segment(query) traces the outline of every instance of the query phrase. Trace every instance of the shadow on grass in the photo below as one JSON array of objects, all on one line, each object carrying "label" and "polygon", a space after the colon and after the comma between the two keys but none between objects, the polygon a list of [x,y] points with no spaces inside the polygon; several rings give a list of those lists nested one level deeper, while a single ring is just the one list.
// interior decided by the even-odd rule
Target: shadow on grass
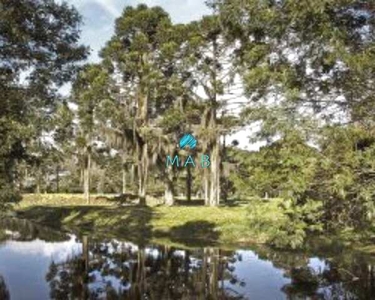
[{"label": "shadow on grass", "polygon": [[84,219],[84,215],[85,216],[94,211],[101,210],[101,207],[89,206],[67,206],[61,207],[39,206],[34,206],[21,210],[23,211],[18,212],[19,217],[34,221],[38,223],[47,225],[54,228],[61,228],[64,224],[64,220],[74,221],[83,227],[92,228],[93,222]]},{"label": "shadow on grass", "polygon": [[[175,206],[205,206],[205,202],[204,199],[196,199],[189,201],[180,198],[175,200]],[[220,204],[220,206],[227,207],[237,207],[246,205],[250,202],[247,200],[239,199],[235,198],[237,199],[229,199],[225,201],[222,200]]]},{"label": "shadow on grass", "polygon": [[109,197],[104,195],[102,196],[98,196],[94,198],[94,201],[101,201],[103,200],[108,202],[109,203],[115,204],[119,206],[125,205],[129,205],[134,204],[134,202],[139,200],[139,199],[138,195],[136,195],[129,193],[124,193],[126,194],[121,194],[117,196],[113,196]]},{"label": "shadow on grass", "polygon": [[174,243],[184,244],[189,247],[205,247],[214,246],[218,245],[218,241],[220,237],[220,233],[215,230],[216,226],[215,224],[207,221],[201,220],[196,221],[190,221],[180,226],[173,227],[167,231],[156,231],[154,235],[158,238],[162,238],[167,239]]},{"label": "shadow on grass", "polygon": [[196,199],[189,201],[188,201],[185,199],[176,199],[175,202],[175,206],[204,206],[204,199]]},{"label": "shadow on grass", "polygon": [[170,227],[165,230],[158,230],[152,227],[152,221],[161,217],[152,207],[134,206],[117,207],[89,206],[75,206],[57,207],[35,206],[23,210],[19,212],[19,217],[26,219],[54,228],[65,228],[76,233],[106,238],[123,238],[140,246],[144,246],[154,240],[162,239],[192,247],[206,247],[218,245],[220,234],[216,229],[216,224],[203,220],[189,221],[182,225]]},{"label": "shadow on grass", "polygon": [[236,199],[229,199],[224,202],[223,200],[220,206],[227,207],[235,207],[244,206],[248,204],[250,202],[247,200],[240,199],[234,198]]}]

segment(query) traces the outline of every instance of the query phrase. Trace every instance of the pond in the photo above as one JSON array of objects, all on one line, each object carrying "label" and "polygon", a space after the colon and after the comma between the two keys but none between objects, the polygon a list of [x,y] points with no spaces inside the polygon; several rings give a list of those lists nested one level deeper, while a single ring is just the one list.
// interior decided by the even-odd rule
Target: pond
[{"label": "pond", "polygon": [[297,252],[276,251],[265,247],[255,246],[251,249],[221,249],[209,247],[199,248],[158,244],[139,245],[122,238],[117,239],[80,234],[42,227],[23,220],[9,219],[0,221],[0,299],[30,300],[57,299],[226,299],[375,299],[375,262],[373,258],[344,248],[334,244],[314,246],[308,250]]}]

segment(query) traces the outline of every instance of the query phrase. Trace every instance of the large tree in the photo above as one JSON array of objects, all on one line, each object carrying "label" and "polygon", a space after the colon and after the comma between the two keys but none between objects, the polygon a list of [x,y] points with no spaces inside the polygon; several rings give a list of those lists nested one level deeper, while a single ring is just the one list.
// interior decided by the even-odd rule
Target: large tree
[{"label": "large tree", "polygon": [[180,85],[176,79],[175,70],[177,61],[176,53],[179,48],[181,38],[178,37],[167,13],[160,7],[149,8],[145,5],[140,5],[136,8],[130,7],[125,8],[121,17],[116,20],[115,33],[101,53],[105,62],[114,73],[119,75],[120,87],[120,92],[127,95],[120,102],[126,109],[122,111],[128,115],[121,129],[125,136],[128,129],[133,132],[132,137],[135,150],[135,160],[137,167],[139,204],[145,205],[146,190],[150,167],[150,141],[153,137],[155,123],[159,116],[173,105],[175,99],[171,90]]},{"label": "large tree", "polygon": [[98,109],[100,111],[101,103],[110,98],[109,87],[109,74],[99,64],[95,65],[86,65],[84,69],[80,72],[78,77],[73,86],[73,99],[78,106],[78,112],[79,128],[76,141],[78,149],[80,150],[83,173],[83,188],[86,200],[89,204],[90,201],[90,185],[91,169],[93,152],[100,142],[104,142],[99,137],[99,125],[101,121],[98,117]]},{"label": "large tree", "polygon": [[[324,0],[304,1],[291,0],[287,1],[235,0],[236,1],[218,0],[212,2],[213,7],[219,12],[222,25],[225,30],[227,39],[240,45],[237,54],[237,62],[242,68],[242,73],[249,98],[261,108],[278,107],[268,113],[273,115],[275,123],[281,113],[288,116],[290,123],[300,120],[301,115],[318,116],[323,126],[327,122],[339,122],[343,123],[354,122],[364,123],[373,122],[373,91],[375,47],[375,20],[374,5],[366,1],[350,0],[328,1]],[[248,112],[252,112],[252,106]]]},{"label": "large tree", "polygon": [[39,126],[32,126],[40,120],[47,119],[49,115],[53,112],[56,101],[56,89],[70,79],[76,70],[76,62],[85,58],[88,49],[78,44],[81,18],[77,11],[65,3],[59,4],[53,1],[45,0],[32,1],[28,0],[13,1],[7,0],[0,0],[0,95],[1,106],[0,117],[0,138],[2,142],[0,148],[0,203],[11,202],[17,199],[14,192],[14,173],[16,162],[26,157],[26,146],[29,140],[37,139],[41,132]]},{"label": "large tree", "polygon": [[221,191],[220,193],[223,149],[220,140],[228,128],[224,128],[224,117],[228,112],[228,102],[237,100],[238,94],[233,90],[241,85],[240,81],[235,82],[235,67],[233,63],[233,57],[236,47],[225,39],[219,18],[216,15],[203,17],[200,21],[191,23],[189,26],[191,32],[187,40],[188,48],[186,60],[188,69],[194,76],[195,84],[192,88],[197,100],[202,106],[202,110],[200,121],[200,127],[195,130],[199,136],[202,146],[202,151],[206,153],[210,153],[211,163],[210,167],[205,170],[203,175],[205,200],[206,205],[215,206],[220,203]]},{"label": "large tree", "polygon": [[[244,111],[244,116],[249,118],[250,123],[257,119],[260,130],[256,138],[265,139],[270,142],[287,137],[290,132],[298,131],[305,141],[311,141],[319,147],[320,157],[319,168],[312,196],[316,199],[324,199],[326,218],[335,225],[356,225],[372,218],[374,196],[372,176],[373,168],[368,160],[374,144],[371,138],[374,126],[374,122],[375,18],[375,7],[371,1],[348,0],[329,1],[323,0],[304,1],[218,0],[211,3],[217,10],[228,40],[235,42],[239,45],[236,57],[244,80],[247,94],[251,104]],[[366,139],[352,132],[360,132]]]}]

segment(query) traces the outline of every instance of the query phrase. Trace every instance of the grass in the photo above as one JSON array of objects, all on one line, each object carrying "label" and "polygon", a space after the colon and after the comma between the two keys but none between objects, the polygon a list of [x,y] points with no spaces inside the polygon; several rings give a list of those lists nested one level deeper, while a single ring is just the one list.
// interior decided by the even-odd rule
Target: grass
[{"label": "grass", "polygon": [[[199,201],[192,201],[189,206],[178,205],[173,207],[162,206],[156,199],[147,199],[148,207],[142,207],[132,204],[125,206],[120,206],[112,200],[113,195],[93,195],[91,204],[87,206],[86,201],[82,195],[63,194],[44,194],[40,195],[26,194],[17,206],[16,211],[19,217],[24,218],[49,227],[64,228],[77,232],[105,238],[121,238],[139,244],[146,244],[151,242],[167,244],[178,247],[203,247],[216,246],[226,249],[238,248],[256,244],[263,244],[269,241],[270,237],[267,230],[258,230],[250,226],[250,211],[244,203],[239,205],[235,203],[229,206],[215,207],[206,207],[198,205]],[[341,245],[354,248],[363,252],[374,254],[375,250],[374,242],[375,238],[375,230],[369,233],[343,232],[334,235],[324,236],[331,241],[339,240]]]},{"label": "grass", "polygon": [[[35,206],[56,206],[79,205],[87,205],[87,202],[83,194],[24,194],[22,197],[22,201],[18,204],[17,209],[24,208]],[[91,205],[96,206],[107,206],[114,205],[114,202],[106,199],[115,196],[113,195],[107,195],[104,197],[101,195],[95,194],[91,196]]]},{"label": "grass", "polygon": [[255,239],[248,225],[247,218],[246,206],[223,207],[183,206],[167,207],[159,205],[154,198],[147,202],[152,205],[141,207],[134,205],[120,206],[104,197],[93,196],[91,204],[86,206],[84,196],[61,194],[37,195],[24,195],[23,199],[16,208],[18,216],[52,227],[67,227],[74,230],[87,232],[91,234],[121,237],[137,243],[161,242],[192,247],[217,246],[224,247],[244,245],[260,241]]}]

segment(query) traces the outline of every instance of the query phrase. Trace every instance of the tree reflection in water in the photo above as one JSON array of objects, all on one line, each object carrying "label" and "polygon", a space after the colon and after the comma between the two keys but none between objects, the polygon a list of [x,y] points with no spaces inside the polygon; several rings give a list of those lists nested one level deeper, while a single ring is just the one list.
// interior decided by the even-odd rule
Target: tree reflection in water
[{"label": "tree reflection in water", "polygon": [[[214,248],[207,248],[184,250],[179,250],[169,246],[137,246],[133,244],[114,240],[105,242],[89,241],[86,236],[82,238],[83,255],[58,264],[52,263],[46,277],[50,287],[50,295],[52,299],[192,299],[250,299],[252,294],[246,294],[245,289],[237,289],[244,286],[252,276],[258,276],[253,272],[248,274],[249,278],[237,278],[236,271],[236,266],[241,263],[241,252],[225,251]],[[258,251],[260,259],[271,261],[274,267],[284,271],[284,276],[290,279],[290,283],[283,286],[280,292],[288,299],[372,299],[375,294],[375,280],[373,262],[361,255],[357,257],[352,253],[347,257],[343,254],[333,258],[324,260],[320,268],[310,266],[310,256],[306,253],[279,252],[266,248]],[[238,290],[242,290],[245,294],[239,294]]]},{"label": "tree reflection in water", "polygon": [[1,275],[0,276],[0,299],[3,300],[10,300],[10,296],[9,292],[5,283],[5,281]]},{"label": "tree reflection in water", "polygon": [[256,250],[260,258],[272,261],[273,265],[278,268],[285,270],[285,275],[291,279],[290,284],[285,285],[282,290],[290,300],[303,299],[343,299],[347,300],[352,299],[375,299],[375,259],[362,253],[350,251],[341,248],[341,251],[329,252],[322,247],[320,251],[314,248],[315,255],[321,255],[322,259],[314,258],[322,264],[318,267],[313,267],[310,263],[311,253],[297,252],[283,252],[275,251],[269,248]]},{"label": "tree reflection in water", "polygon": [[[46,275],[43,264],[30,262],[31,270],[27,275],[38,285],[39,271],[46,277],[47,288],[52,299],[202,299],[348,299],[375,299],[375,258],[329,242],[325,244],[313,243],[314,247],[308,248],[304,251],[279,251],[263,246],[253,245],[252,250],[225,251],[210,247],[182,250],[166,245],[137,245],[116,240],[93,239],[89,241],[86,235],[79,242],[74,235],[48,229],[23,220],[0,220],[0,230],[2,250],[12,262],[19,257],[23,258],[19,250],[24,249],[27,258],[27,249],[51,255],[40,260],[56,257],[56,261],[51,263]],[[1,270],[7,281],[0,276],[0,299],[9,299],[9,294],[23,285],[22,279],[7,272],[12,269],[8,263],[8,267]],[[58,243],[38,243],[39,239]],[[65,258],[68,250],[72,250],[70,259]],[[37,290],[30,289],[34,294],[38,294]],[[12,260],[13,250],[15,254]]]},{"label": "tree reflection in water", "polygon": [[46,279],[49,283],[51,291],[49,296],[53,299],[175,299],[242,299],[246,298],[229,288],[227,282],[232,286],[245,284],[235,277],[233,264],[239,257],[233,252],[226,252],[218,249],[208,248],[197,250],[180,250],[167,246],[159,246],[139,247],[129,243],[116,241],[104,242],[92,242],[88,245],[88,238],[83,237],[83,255],[59,264],[51,263]]},{"label": "tree reflection in water", "polygon": [[346,265],[336,260],[332,260],[331,262],[327,262],[325,269],[318,272],[308,267],[294,268],[290,270],[291,280],[291,284],[284,286],[283,291],[288,295],[288,299],[375,299],[375,279],[374,266],[370,264]]},{"label": "tree reflection in water", "polygon": [[[20,241],[31,241],[36,239],[40,239],[46,241],[51,241],[55,242],[68,240],[69,238],[68,234],[64,233],[59,230],[52,229],[45,226],[37,225],[34,223],[24,219],[10,218],[0,218],[0,241],[3,240],[8,239]],[[7,235],[1,231],[6,229],[8,233]]]}]

